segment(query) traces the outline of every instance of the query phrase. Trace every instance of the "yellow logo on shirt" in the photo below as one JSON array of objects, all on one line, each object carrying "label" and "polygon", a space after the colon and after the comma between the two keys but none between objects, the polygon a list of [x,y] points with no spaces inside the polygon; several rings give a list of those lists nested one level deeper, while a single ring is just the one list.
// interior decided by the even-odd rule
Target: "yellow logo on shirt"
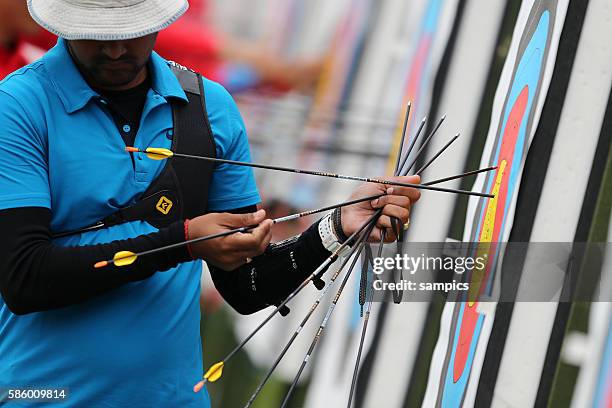
[{"label": "yellow logo on shirt", "polygon": [[173,204],[171,200],[164,196],[162,196],[157,203],[155,208],[161,213],[165,215],[169,213],[173,206]]}]

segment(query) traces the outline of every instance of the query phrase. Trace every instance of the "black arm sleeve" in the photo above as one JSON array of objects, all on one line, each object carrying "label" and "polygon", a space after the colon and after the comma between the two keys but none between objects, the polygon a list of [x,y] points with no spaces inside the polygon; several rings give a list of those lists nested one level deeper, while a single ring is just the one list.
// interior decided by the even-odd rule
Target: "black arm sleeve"
[{"label": "black arm sleeve", "polygon": [[52,244],[50,228],[51,214],[49,209],[38,207],[26,207],[3,210],[0,213],[0,292],[9,309],[17,315],[53,309],[79,303],[127,283],[146,279],[158,271],[167,270],[183,262],[192,260],[185,247],[140,258],[133,265],[119,268],[113,265],[100,269],[93,269],[94,263],[103,260],[112,259],[115,253],[122,250],[137,252],[185,241],[183,222],[177,222],[152,234],[140,236],[136,238],[112,242],[107,244],[73,247],[62,247]]},{"label": "black arm sleeve", "polygon": [[283,300],[305,280],[331,254],[323,245],[318,234],[318,221],[306,231],[300,235],[277,244],[271,244],[263,254],[253,259],[251,263],[245,264],[233,271],[224,271],[209,264],[211,275],[216,288],[227,302],[237,311],[242,314],[252,314],[271,305],[278,304]]}]

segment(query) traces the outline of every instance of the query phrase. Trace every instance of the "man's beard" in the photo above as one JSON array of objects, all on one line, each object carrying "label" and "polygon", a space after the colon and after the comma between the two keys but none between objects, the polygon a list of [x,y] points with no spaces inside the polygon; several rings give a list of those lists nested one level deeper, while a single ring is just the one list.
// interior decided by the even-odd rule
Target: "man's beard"
[{"label": "man's beard", "polygon": [[126,85],[133,81],[143,69],[145,64],[140,65],[134,61],[125,59],[127,60],[115,60],[117,61],[106,60],[102,62],[93,64],[91,67],[87,67],[88,73],[95,83],[97,85],[103,87],[109,86],[114,87],[118,87]]}]

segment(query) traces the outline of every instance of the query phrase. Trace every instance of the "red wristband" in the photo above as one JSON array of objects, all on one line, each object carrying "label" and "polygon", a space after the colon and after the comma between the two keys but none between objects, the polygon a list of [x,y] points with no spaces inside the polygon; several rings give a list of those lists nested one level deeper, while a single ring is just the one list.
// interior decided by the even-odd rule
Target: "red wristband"
[{"label": "red wristband", "polygon": [[[189,219],[186,219],[184,222],[184,233],[185,241],[187,241],[190,239],[189,236],[188,225],[189,227]],[[194,257],[189,244],[187,244],[187,250],[190,256],[193,260],[197,259]]]}]

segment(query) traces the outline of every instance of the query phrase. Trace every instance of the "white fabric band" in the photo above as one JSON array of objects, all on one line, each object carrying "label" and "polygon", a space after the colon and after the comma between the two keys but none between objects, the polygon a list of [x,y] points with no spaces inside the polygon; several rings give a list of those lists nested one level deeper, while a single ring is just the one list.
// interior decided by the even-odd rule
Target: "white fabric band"
[{"label": "white fabric band", "polygon": [[[323,217],[319,223],[318,228],[319,234],[321,238],[323,246],[329,251],[333,253],[342,245],[339,241],[334,231],[332,218],[331,213]],[[340,251],[339,256],[342,257],[346,256],[351,250],[351,247],[347,245]]]}]

